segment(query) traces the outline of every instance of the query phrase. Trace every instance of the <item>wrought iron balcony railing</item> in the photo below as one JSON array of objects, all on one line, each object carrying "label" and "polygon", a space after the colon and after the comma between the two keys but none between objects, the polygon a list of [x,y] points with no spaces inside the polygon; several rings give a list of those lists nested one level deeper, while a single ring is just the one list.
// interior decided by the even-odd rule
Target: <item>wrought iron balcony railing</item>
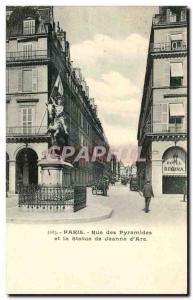
[{"label": "wrought iron balcony railing", "polygon": [[165,17],[167,16],[163,16],[158,14],[153,17],[153,25],[156,26],[170,25],[175,24],[175,25],[178,24],[183,24],[187,22],[186,17],[177,18],[177,16],[175,15],[173,15],[168,18]]},{"label": "wrought iron balcony railing", "polygon": [[160,124],[159,127],[158,127],[157,124],[153,126],[151,125],[153,124],[146,124],[144,127],[143,134],[170,134],[186,133],[187,131],[185,127],[186,126],[181,125],[169,124],[167,128],[166,129],[165,125]]},{"label": "wrought iron balcony railing", "polygon": [[45,126],[42,127],[38,126],[33,126],[31,127],[7,127],[6,130],[6,135],[7,137],[22,136],[38,136],[47,135],[47,129],[49,129]]},{"label": "wrought iron balcony railing", "polygon": [[39,50],[35,51],[26,51],[8,52],[6,54],[6,61],[8,62],[21,61],[32,60],[43,59],[47,59],[49,58],[47,50]]},{"label": "wrought iron balcony railing", "polygon": [[175,41],[168,43],[152,43],[150,46],[150,51],[153,52],[159,52],[182,51],[186,51],[187,49],[187,41],[182,41],[176,42],[178,41],[174,42]]}]

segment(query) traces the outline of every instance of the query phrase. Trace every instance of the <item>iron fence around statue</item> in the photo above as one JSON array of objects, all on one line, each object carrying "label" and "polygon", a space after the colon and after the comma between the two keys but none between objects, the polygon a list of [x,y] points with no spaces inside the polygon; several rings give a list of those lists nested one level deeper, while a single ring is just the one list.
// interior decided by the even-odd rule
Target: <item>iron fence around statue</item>
[{"label": "iron fence around statue", "polygon": [[51,186],[31,184],[26,185],[19,185],[18,188],[19,201],[18,202],[19,208],[24,206],[28,208],[37,209],[44,208],[42,209],[57,210],[63,210],[69,207],[72,207],[74,212],[85,207],[86,205],[86,187],[66,187],[59,185]]},{"label": "iron fence around statue", "polygon": [[86,207],[86,187],[84,186],[75,186],[74,189],[74,212],[75,212]]}]

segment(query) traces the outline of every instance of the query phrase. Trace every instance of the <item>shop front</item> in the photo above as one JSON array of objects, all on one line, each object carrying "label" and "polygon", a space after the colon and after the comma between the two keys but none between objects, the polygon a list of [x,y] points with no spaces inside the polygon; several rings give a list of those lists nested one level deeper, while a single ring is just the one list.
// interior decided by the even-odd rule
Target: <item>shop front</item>
[{"label": "shop front", "polygon": [[178,147],[173,147],[171,148],[170,148],[164,153],[162,163],[162,190],[163,194],[183,194],[184,192],[184,187],[186,182],[187,176],[187,162],[186,153],[182,148]]}]

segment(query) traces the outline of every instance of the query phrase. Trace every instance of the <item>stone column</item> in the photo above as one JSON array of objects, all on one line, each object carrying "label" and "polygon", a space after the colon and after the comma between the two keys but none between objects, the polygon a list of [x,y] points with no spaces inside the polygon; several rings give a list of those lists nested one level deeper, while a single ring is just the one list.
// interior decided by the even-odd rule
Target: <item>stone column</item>
[{"label": "stone column", "polygon": [[16,161],[14,160],[9,160],[9,193],[11,194],[15,194],[16,188]]},{"label": "stone column", "polygon": [[152,184],[153,190],[155,197],[157,196],[161,196],[162,194],[162,160],[152,160],[152,175],[153,173],[152,180]]}]

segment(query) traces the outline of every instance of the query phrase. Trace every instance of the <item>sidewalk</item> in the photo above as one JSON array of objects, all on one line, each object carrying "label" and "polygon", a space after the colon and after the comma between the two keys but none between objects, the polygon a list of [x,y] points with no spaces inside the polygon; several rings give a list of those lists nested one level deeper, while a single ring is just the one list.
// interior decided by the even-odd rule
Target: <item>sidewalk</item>
[{"label": "sidewalk", "polygon": [[89,190],[87,193],[87,207],[76,212],[70,212],[61,210],[61,211],[54,212],[50,210],[40,211],[37,210],[31,211],[31,209],[23,208],[18,208],[18,196],[16,195],[12,197],[8,197],[6,200],[6,218],[8,223],[76,223],[89,222],[100,221],[111,217],[113,211],[111,208],[92,201],[91,193]]}]

